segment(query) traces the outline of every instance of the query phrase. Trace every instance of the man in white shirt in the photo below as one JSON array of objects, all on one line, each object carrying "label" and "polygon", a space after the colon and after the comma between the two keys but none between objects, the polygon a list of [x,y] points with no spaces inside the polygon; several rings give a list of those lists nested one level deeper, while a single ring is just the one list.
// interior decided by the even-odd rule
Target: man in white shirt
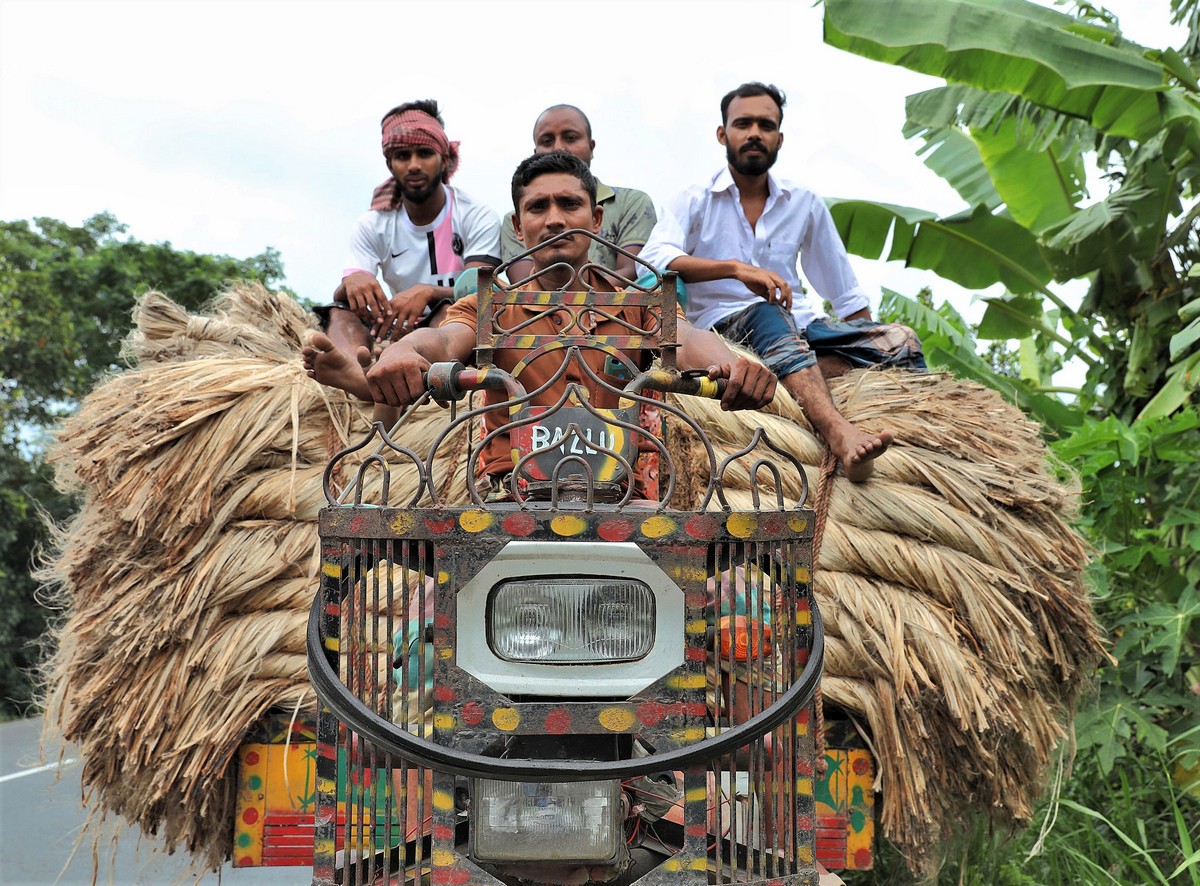
[{"label": "man in white shirt", "polygon": [[[394,341],[420,326],[438,323],[452,297],[456,277],[467,268],[499,265],[499,218],[494,211],[447,183],[457,168],[459,143],[447,139],[436,101],[426,100],[404,103],[388,112],[381,121],[383,153],[391,175],[374,193],[370,210],[358,220],[351,239],[350,253],[332,305],[320,310],[327,334],[317,334],[302,354],[308,374],[320,382],[345,389],[364,399],[371,399],[362,381],[363,365],[370,364],[372,343]],[[389,300],[376,277],[380,272],[392,294]]]},{"label": "man in white shirt", "polygon": [[[726,148],[727,164],[709,182],[685,190],[668,205],[640,256],[655,266],[676,271],[688,285],[688,317],[698,328],[713,328],[757,353],[778,376],[841,461],[848,479],[863,481],[873,472],[873,461],[893,442],[891,432],[866,433],[849,422],[834,407],[822,370],[833,376],[856,366],[885,365],[924,371],[925,364],[919,341],[908,327],[872,322],[867,295],[858,285],[829,212],[817,194],[769,175],[784,139],[780,128],[785,98],[775,86],[749,82],[728,93],[721,102],[723,124],[717,128],[717,141]],[[802,287],[797,272],[798,257],[808,279],[841,317],[841,322],[827,321],[804,300],[793,303],[793,290]]]}]

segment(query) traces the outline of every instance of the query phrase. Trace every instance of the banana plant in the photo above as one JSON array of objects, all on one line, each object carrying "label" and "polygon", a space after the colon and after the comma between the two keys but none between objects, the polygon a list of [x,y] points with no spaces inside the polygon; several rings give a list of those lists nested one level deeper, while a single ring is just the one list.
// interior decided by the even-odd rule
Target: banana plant
[{"label": "banana plant", "polygon": [[[1200,88],[1192,66],[1200,40],[1194,34],[1183,51],[1146,49],[1125,39],[1110,16],[1081,3],[1081,18],[1020,0],[825,0],[825,41],[838,48],[945,79],[947,84],[907,99],[905,135],[917,141],[924,163],[955,189],[966,203],[962,211],[943,218],[919,209],[858,200],[832,200],[831,211],[851,252],[905,262],[977,291],[1001,283],[1006,294],[990,298],[977,334],[982,338],[1021,339],[1022,377],[1036,390],[1049,369],[1075,357],[1089,366],[1079,409],[1096,404],[1125,418],[1167,416],[1195,398],[1200,381],[1200,327],[1190,306],[1200,295],[1200,279],[1190,273],[1197,252],[1197,184],[1200,180]],[[1058,285],[1081,278],[1091,282],[1081,304],[1067,304]],[[1085,159],[1099,166],[1108,193],[1088,195]],[[1175,0],[1176,15],[1196,24],[1198,0]]]}]

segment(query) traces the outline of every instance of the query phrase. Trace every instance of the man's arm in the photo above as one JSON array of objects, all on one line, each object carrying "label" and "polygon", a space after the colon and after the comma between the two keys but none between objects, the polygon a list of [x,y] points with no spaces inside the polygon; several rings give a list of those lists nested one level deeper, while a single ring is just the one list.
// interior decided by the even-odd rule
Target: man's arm
[{"label": "man's arm", "polygon": [[[616,229],[616,245],[622,249],[635,255],[640,255],[656,224],[657,218],[653,203],[649,196],[640,190],[627,188],[615,189],[621,206]],[[629,280],[635,280],[642,274],[642,266],[636,261],[618,254],[614,271]]]},{"label": "man's arm", "polygon": [[416,401],[426,390],[424,375],[432,363],[448,361],[467,361],[475,345],[475,332],[465,323],[453,322],[439,327],[419,329],[383,350],[378,360],[366,373],[368,385],[373,401],[403,408]]},{"label": "man's arm", "polygon": [[819,295],[829,301],[835,314],[842,320],[871,319],[868,295],[860,286],[850,265],[847,253],[829,209],[821,198],[813,193],[808,209],[808,222],[801,245],[800,263],[805,275]]},{"label": "man's arm", "polygon": [[720,337],[710,331],[698,330],[681,317],[678,323],[677,334],[680,346],[677,356],[678,367],[683,370],[706,369],[710,379],[728,379],[721,401],[723,410],[758,409],[770,404],[773,400],[777,379],[773,372],[755,361],[735,356]]},{"label": "man's arm", "polygon": [[[412,286],[395,295],[391,301],[383,326],[389,333],[389,337],[394,341],[414,331],[427,306],[454,301],[454,288],[449,286],[439,286],[423,283]],[[475,260],[466,263],[464,270],[483,267],[494,267],[496,262],[492,260]]]},{"label": "man's arm", "polygon": [[677,272],[685,283],[694,283],[725,279],[735,279],[741,282],[754,294],[768,301],[779,304],[790,310],[793,292],[787,282],[773,272],[737,260],[695,256],[691,254],[696,242],[689,243],[686,231],[691,224],[692,216],[701,211],[702,202],[693,191],[686,191],[675,199],[657,220],[641,257],[656,267]]}]

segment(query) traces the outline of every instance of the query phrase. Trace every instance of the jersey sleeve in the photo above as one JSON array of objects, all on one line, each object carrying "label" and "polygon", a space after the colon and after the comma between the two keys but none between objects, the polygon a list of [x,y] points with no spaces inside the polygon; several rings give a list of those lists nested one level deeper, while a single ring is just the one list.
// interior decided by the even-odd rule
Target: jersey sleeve
[{"label": "jersey sleeve", "polygon": [[381,262],[382,250],[378,242],[379,239],[374,222],[374,212],[368,212],[359,218],[351,235],[349,253],[344,265],[343,276],[354,271],[362,271],[374,276],[378,272]]},{"label": "jersey sleeve", "polygon": [[490,208],[482,204],[475,204],[465,215],[463,222],[464,229],[462,233],[464,244],[463,259],[464,263],[479,262],[492,265],[498,265],[501,257],[500,244],[500,223],[497,214]]}]

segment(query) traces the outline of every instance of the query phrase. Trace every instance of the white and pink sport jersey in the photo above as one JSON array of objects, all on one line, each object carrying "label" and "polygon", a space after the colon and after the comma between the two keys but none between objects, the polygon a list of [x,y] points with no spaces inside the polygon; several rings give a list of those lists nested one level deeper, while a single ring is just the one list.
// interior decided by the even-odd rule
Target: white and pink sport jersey
[{"label": "white and pink sport jersey", "polygon": [[499,218],[497,214],[465,193],[443,184],[447,202],[438,217],[428,225],[414,225],[403,208],[383,212],[372,210],[361,216],[355,227],[343,276],[359,271],[375,275],[379,270],[393,295],[419,283],[451,287],[466,263],[477,261],[499,264]]}]

